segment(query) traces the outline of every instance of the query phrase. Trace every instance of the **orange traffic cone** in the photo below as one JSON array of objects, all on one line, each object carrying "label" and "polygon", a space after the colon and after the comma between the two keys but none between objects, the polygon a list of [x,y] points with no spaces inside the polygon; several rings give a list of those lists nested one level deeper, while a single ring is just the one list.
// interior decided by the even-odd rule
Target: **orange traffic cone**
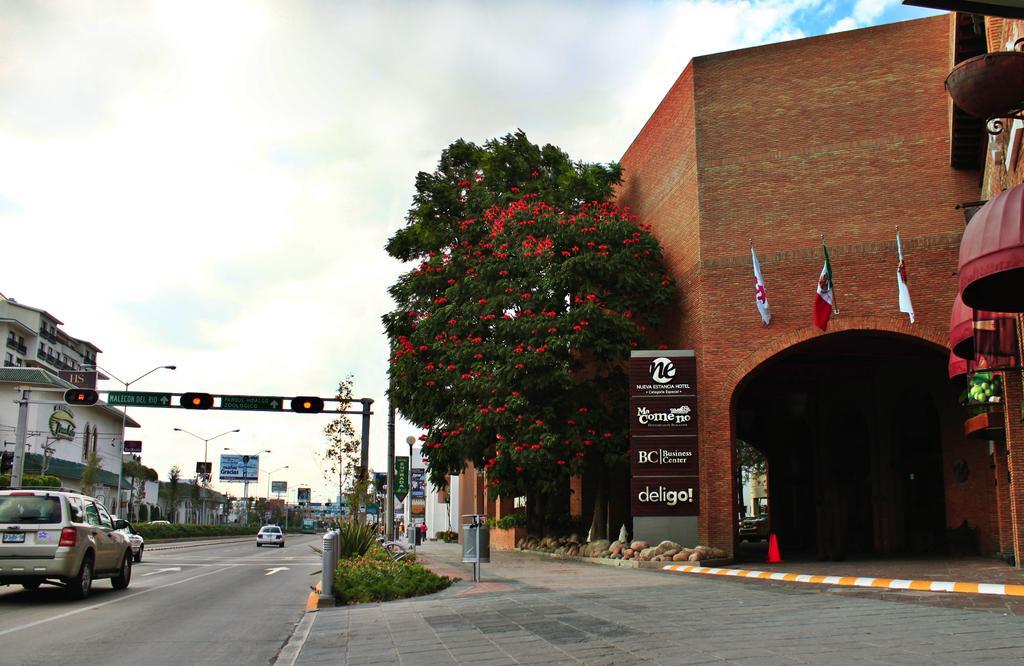
[{"label": "orange traffic cone", "polygon": [[782,562],[779,550],[778,542],[775,534],[770,532],[767,563],[777,563]]}]

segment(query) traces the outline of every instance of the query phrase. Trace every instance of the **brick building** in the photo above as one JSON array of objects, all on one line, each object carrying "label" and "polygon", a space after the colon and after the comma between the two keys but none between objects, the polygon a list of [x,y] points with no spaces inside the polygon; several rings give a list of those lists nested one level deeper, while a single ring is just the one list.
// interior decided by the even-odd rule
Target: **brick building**
[{"label": "brick building", "polygon": [[[949,307],[958,291],[956,269],[965,216],[955,206],[979,199],[984,131],[980,123],[958,115],[942,85],[953,63],[982,47],[956,14],[698,57],[691,61],[623,156],[624,180],[619,195],[657,234],[678,284],[679,300],[662,340],[669,348],[695,349],[698,361],[701,514],[699,520],[700,541],[735,552],[738,514],[735,443],[740,438],[768,456],[771,524],[783,547],[834,557],[862,554],[947,552],[950,547],[990,554],[1007,549],[1000,532],[990,444],[966,436],[958,387],[947,379]],[[834,273],[838,309],[824,333],[812,324],[812,303],[823,262],[821,236],[826,240]],[[916,317],[913,325],[897,306],[896,225],[900,230]],[[774,319],[763,327],[755,303],[749,238],[758,252]],[[970,538],[952,544],[957,526]]]}]

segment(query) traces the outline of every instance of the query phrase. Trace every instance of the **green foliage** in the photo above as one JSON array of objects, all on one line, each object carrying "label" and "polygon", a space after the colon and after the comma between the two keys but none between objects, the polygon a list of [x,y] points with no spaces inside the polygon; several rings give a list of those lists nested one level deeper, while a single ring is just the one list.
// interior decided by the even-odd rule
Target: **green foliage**
[{"label": "green foliage", "polygon": [[743,440],[736,439],[736,463],[742,474],[742,479],[744,483],[749,481],[756,476],[761,476],[767,473],[767,459],[765,455],[755,448]]},{"label": "green foliage", "polygon": [[440,531],[435,534],[436,539],[446,543],[450,543],[457,542],[458,538],[458,533],[454,531]]},{"label": "green foliage", "polygon": [[359,557],[340,560],[335,572],[333,591],[335,597],[340,603],[349,604],[376,602],[413,597],[433,593],[446,588],[458,579],[438,575],[421,565],[407,560],[395,561],[385,555],[384,559],[377,557]]},{"label": "green foliage", "polygon": [[350,520],[342,520],[340,524],[337,545],[339,558],[363,557],[376,541],[376,533],[373,527]]},{"label": "green foliage", "polygon": [[91,451],[88,456],[80,478],[80,487],[83,494],[90,496],[94,494],[96,482],[101,468],[100,460],[98,455],[95,451]]},{"label": "green foliage", "polygon": [[511,529],[522,526],[526,526],[527,522],[527,516],[523,513],[514,513],[498,519],[488,518],[488,523],[489,527],[503,529]]},{"label": "green foliage", "polygon": [[419,175],[407,226],[392,238],[387,250],[396,258],[421,260],[389,289],[398,307],[383,318],[392,348],[389,396],[402,414],[426,430],[423,449],[430,462],[431,482],[438,487],[446,475],[460,473],[468,461],[486,470],[489,493],[510,496],[526,495],[528,490],[550,493],[591,465],[600,469],[627,463],[626,364],[631,348],[649,346],[645,333],[659,323],[659,312],[673,297],[675,287],[663,268],[661,251],[651,232],[628,213],[607,202],[619,177],[619,166],[572,163],[558,148],[534,146],[519,132],[479,147],[460,140],[445,150],[435,173]]},{"label": "green foliage", "polygon": [[[62,483],[60,478],[52,475],[23,475],[21,485],[31,487],[61,487]],[[0,487],[10,487],[11,474],[0,475]]]},{"label": "green foliage", "polygon": [[235,536],[255,535],[259,530],[260,526],[253,526],[249,527],[232,525],[194,525],[186,524],[154,525],[146,523],[132,524],[136,531],[146,539],[163,539],[197,537]]},{"label": "green foliage", "polygon": [[178,505],[182,499],[183,488],[181,482],[181,468],[177,465],[173,465],[170,469],[167,484],[160,485],[160,492],[167,501],[168,511],[168,519],[173,523],[176,519],[177,512],[176,510]]}]

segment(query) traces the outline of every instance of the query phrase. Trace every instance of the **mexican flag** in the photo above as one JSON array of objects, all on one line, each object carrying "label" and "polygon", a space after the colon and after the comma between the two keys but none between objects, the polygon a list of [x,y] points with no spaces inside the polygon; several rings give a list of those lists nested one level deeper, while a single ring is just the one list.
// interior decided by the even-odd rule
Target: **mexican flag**
[{"label": "mexican flag", "polygon": [[755,293],[755,301],[764,325],[767,326],[771,320],[771,314],[770,307],[768,302],[766,289],[763,277],[761,273],[759,262],[751,242],[752,261],[753,265]]},{"label": "mexican flag", "polygon": [[903,256],[899,232],[897,231],[896,238],[899,261],[897,271],[898,305],[901,312],[907,313],[911,324],[915,322],[915,316],[911,300],[907,283],[907,278],[906,267]]},{"label": "mexican flag", "polygon": [[824,264],[819,279],[814,304],[813,320],[815,326],[825,331],[834,308],[833,274],[826,246],[823,241],[822,247],[824,256]]}]

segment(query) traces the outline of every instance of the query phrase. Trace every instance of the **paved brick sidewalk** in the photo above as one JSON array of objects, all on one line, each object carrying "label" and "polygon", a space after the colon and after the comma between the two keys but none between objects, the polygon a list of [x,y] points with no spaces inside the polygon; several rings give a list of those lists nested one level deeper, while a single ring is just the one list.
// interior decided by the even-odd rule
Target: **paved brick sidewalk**
[{"label": "paved brick sidewalk", "polygon": [[461,565],[459,546],[432,543],[420,549],[421,557],[440,573],[458,572],[465,579],[439,594],[412,600],[320,610],[317,614],[296,663],[365,664],[682,664],[721,663],[761,665],[782,664],[1024,663],[1024,617],[959,609],[924,607],[830,593],[815,586],[772,585],[569,562],[533,554],[492,552],[492,563],[483,567],[483,584],[473,585],[469,565]]}]

